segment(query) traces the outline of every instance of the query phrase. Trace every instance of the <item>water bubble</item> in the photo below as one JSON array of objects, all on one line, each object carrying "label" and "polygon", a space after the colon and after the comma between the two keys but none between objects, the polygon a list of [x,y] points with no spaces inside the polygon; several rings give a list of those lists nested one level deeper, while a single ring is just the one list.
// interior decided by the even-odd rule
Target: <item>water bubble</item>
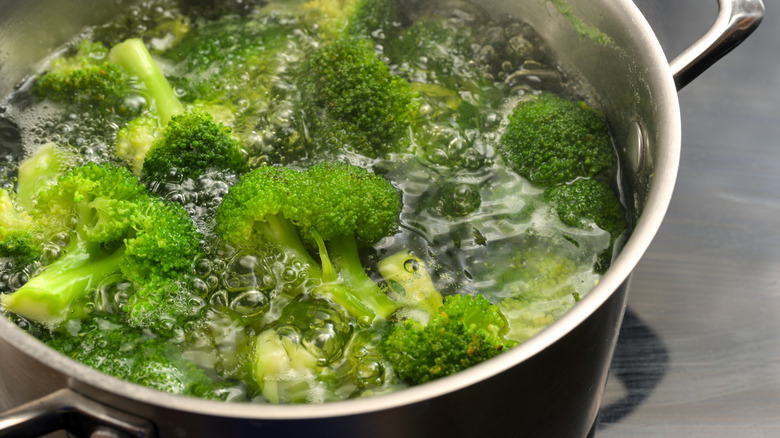
[{"label": "water bubble", "polygon": [[381,385],[384,380],[384,365],[377,358],[362,358],[357,365],[355,369],[355,375],[359,381],[365,384]]},{"label": "water bubble", "polygon": [[404,263],[404,268],[407,272],[411,273],[415,273],[419,271],[420,267],[420,265],[419,261],[415,258],[409,258],[411,259],[407,259]]},{"label": "water bubble", "polygon": [[230,309],[238,314],[249,317],[255,317],[263,314],[268,311],[270,307],[270,303],[267,297],[262,292],[255,290],[247,290],[232,298],[230,304]]},{"label": "water bubble", "polygon": [[227,309],[228,307],[229,300],[227,291],[223,290],[218,290],[212,294],[209,300],[209,304],[214,308],[221,311]]}]

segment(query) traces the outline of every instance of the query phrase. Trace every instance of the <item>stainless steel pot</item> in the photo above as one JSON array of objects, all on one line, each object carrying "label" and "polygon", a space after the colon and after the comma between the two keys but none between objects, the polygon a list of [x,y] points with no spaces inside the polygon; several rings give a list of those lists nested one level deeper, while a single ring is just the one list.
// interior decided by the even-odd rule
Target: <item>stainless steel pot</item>
[{"label": "stainless steel pot", "polygon": [[[565,316],[528,342],[498,357],[459,374],[390,395],[321,405],[279,406],[221,403],[166,394],[108,377],[56,353],[3,318],[0,323],[0,436],[31,436],[64,429],[78,436],[134,436],[143,437],[226,436],[449,437],[502,436],[582,437],[592,432],[626,302],[630,274],[657,232],[670,200],[678,166],[681,133],[679,107],[676,92],[742,41],[761,21],[764,6],[760,0],[720,0],[720,13],[711,31],[669,65],[650,27],[630,0],[489,0],[485,2],[493,15],[511,14],[529,21],[556,49],[560,63],[587,81],[605,111],[621,149],[630,198],[636,215],[635,231],[599,285]],[[124,2],[76,1],[0,1],[0,95],[6,94],[50,51],[87,25],[109,18]]]}]

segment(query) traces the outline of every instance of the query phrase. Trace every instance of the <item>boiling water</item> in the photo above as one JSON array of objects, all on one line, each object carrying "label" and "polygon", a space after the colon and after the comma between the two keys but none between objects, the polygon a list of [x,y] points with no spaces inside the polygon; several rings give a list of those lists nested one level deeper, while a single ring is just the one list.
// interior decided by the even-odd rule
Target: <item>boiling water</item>
[{"label": "boiling water", "polygon": [[[608,232],[567,228],[539,200],[542,191],[504,166],[495,150],[509,113],[520,100],[544,90],[574,94],[578,85],[550,63],[540,39],[521,20],[509,19],[500,23],[489,21],[477,7],[461,2],[438,2],[437,14],[458,25],[465,24],[473,29],[475,59],[447,55],[438,58],[452,58],[450,68],[459,79],[501,97],[488,106],[464,90],[453,96],[473,104],[477,123],[462,127],[440,114],[449,111],[447,97],[422,98],[409,139],[416,147],[416,153],[371,159],[347,151],[334,158],[373,169],[393,182],[404,195],[400,232],[363,251],[365,265],[378,282],[376,260],[408,248],[428,264],[438,288],[446,293],[479,293],[497,303],[518,293],[531,279],[514,284],[497,281],[520,267],[508,262],[519,247],[533,245],[540,237],[555,243],[552,250],[580,263],[577,271],[556,288],[572,293],[549,292],[549,301],[541,304],[538,318],[552,321],[591,289],[600,278],[592,269],[594,257],[609,246]],[[231,247],[213,238],[212,213],[237,176],[214,173],[182,182],[176,177],[150,188],[185,206],[208,239],[204,256],[194,261],[188,287],[203,299],[192,303],[193,311],[202,313],[209,337],[190,333],[179,339],[187,358],[212,371],[214,377],[239,378],[245,363],[238,347],[282,315],[284,305],[292,299],[288,293],[303,286],[302,268],[281,255],[270,256]],[[225,62],[248,66],[240,81],[225,81],[222,92],[235,112],[223,117],[246,146],[250,162],[255,166],[282,161],[293,167],[305,167],[318,157],[295,160],[276,154],[276,146],[302,143],[307,134],[294,112],[300,97],[289,75],[309,52],[322,44],[313,30],[299,27],[288,3],[280,2],[234,19],[236,32],[283,31],[282,48],[271,53],[261,66],[241,58],[242,46],[222,33],[214,36],[225,41],[223,49],[237,51]],[[90,122],[70,108],[31,96],[29,80],[4,100],[0,114],[0,180],[5,189],[13,188],[16,167],[22,156],[49,142],[71,146],[83,161],[118,162],[113,146],[118,129],[142,112],[145,102],[139,95],[126,100],[122,112],[104,114],[100,123]],[[74,42],[88,37],[110,45],[129,37],[144,36],[185,103],[199,99],[198,91],[177,85],[204,78],[187,71],[187,61],[166,58],[166,50],[177,43],[173,25],[184,22],[177,8],[165,1],[141,3],[117,21],[84,31]],[[365,351],[366,359],[351,371],[376,394],[403,386],[373,353]],[[107,278],[95,289],[93,307],[108,313],[117,312],[132,292],[132,285],[119,278]],[[442,84],[425,69],[436,53],[390,65],[394,73],[412,80],[418,89],[429,92]],[[56,257],[57,244],[47,258],[22,267],[0,258],[0,293],[12,293],[50,259]],[[289,335],[316,344],[320,350],[337,349],[343,338],[337,316],[326,315],[316,334],[298,327]],[[532,336],[539,329],[527,330],[508,313],[516,341]],[[250,397],[241,383],[236,383],[229,398],[239,401]],[[192,21],[193,32],[209,32],[210,26],[203,18]],[[345,386],[335,397],[360,397],[361,390]],[[16,315],[6,315],[33,332],[40,329]],[[311,391],[309,401],[327,401],[335,396]],[[382,34],[375,34],[375,49],[383,55]],[[445,211],[443,204],[452,201],[453,208]],[[409,13],[405,21],[416,20],[415,13]],[[334,359],[333,368],[344,365]]]}]

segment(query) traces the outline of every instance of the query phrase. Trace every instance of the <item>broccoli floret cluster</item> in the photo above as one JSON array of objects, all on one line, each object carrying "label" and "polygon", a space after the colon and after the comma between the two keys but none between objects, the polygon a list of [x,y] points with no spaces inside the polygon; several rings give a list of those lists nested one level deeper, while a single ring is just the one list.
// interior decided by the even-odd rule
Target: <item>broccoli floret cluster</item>
[{"label": "broccoli floret cluster", "polygon": [[109,109],[114,110],[121,106],[131,89],[129,78],[124,69],[108,59],[108,50],[100,43],[95,43],[84,39],[79,45],[75,53],[71,56],[57,59],[52,64],[48,72],[38,77],[33,85],[33,93],[38,96],[50,99],[54,101]]},{"label": "broccoli floret cluster", "polygon": [[302,68],[303,73],[299,82],[305,112],[312,139],[312,146],[325,152],[343,147],[354,152],[373,158],[388,155],[394,152],[403,152],[410,145],[409,132],[410,122],[416,103],[416,96],[408,82],[392,74],[389,67],[379,58],[366,40],[351,38],[341,38],[324,47],[307,58]]},{"label": "broccoli floret cluster", "polygon": [[509,124],[500,142],[500,151],[508,166],[533,183],[542,187],[546,187],[571,182],[578,178],[604,177],[615,167],[616,159],[606,124],[600,114],[582,102],[572,101],[550,93],[543,93],[539,96],[520,103],[509,116]]},{"label": "broccoli floret cluster", "polygon": [[494,357],[514,345],[511,341],[507,341],[504,337],[507,327],[506,321],[497,307],[481,296],[453,295],[445,298],[444,304],[436,314],[424,325],[417,321],[410,319],[396,325],[383,340],[381,347],[401,379],[413,384],[419,384],[450,375]]},{"label": "broccoli floret cluster", "polygon": [[214,380],[195,364],[181,357],[182,353],[180,348],[166,339],[154,336],[142,330],[129,327],[116,318],[92,318],[79,326],[77,335],[73,336],[66,332],[54,332],[45,334],[43,339],[48,345],[67,356],[108,375],[166,392],[210,399],[225,400],[231,395],[231,389],[224,383]]},{"label": "broccoli floret cluster", "polygon": [[[202,237],[183,208],[158,198],[149,193],[127,169],[110,165],[101,165],[90,162],[67,172],[39,192],[34,208],[28,212],[36,227],[46,236],[63,235],[65,244],[57,251],[61,254],[12,294],[2,295],[0,301],[5,308],[29,319],[54,327],[69,319],[85,317],[90,311],[93,298],[90,294],[101,281],[115,274],[130,280],[138,290],[157,290],[160,283],[174,282],[183,276],[198,253]],[[186,299],[150,302],[150,297],[140,294],[132,297],[125,309],[133,324],[167,334],[177,330],[192,315]]]},{"label": "broccoli floret cluster", "polygon": [[[95,42],[83,42],[32,83],[35,96],[57,102],[53,110],[86,114],[90,124],[107,126],[101,142],[115,147],[116,155],[76,156],[70,146],[45,145],[19,165],[15,191],[0,190],[0,262],[21,272],[12,288],[4,281],[0,302],[5,311],[59,351],[105,373],[163,391],[216,399],[261,397],[272,403],[317,403],[381,393],[442,378],[490,359],[532,336],[567,311],[608,267],[614,249],[627,226],[624,210],[611,187],[616,161],[603,116],[585,104],[534,89],[547,86],[545,77],[531,85],[536,53],[523,28],[485,23],[483,27],[433,5],[413,17],[402,0],[315,0],[267,5],[259,1],[182,2],[162,0],[166,13],[143,1],[113,25],[95,29]],[[194,358],[214,371],[209,373],[182,357]],[[85,145],[73,135],[60,144]],[[418,245],[427,262],[410,254]],[[521,101],[508,116],[507,102]],[[143,37],[126,38],[139,28]]]},{"label": "broccoli floret cluster", "polygon": [[[373,243],[397,231],[401,204],[400,193],[387,180],[360,167],[338,162],[324,162],[302,171],[281,167],[264,166],[245,174],[239,183],[231,188],[216,211],[216,232],[224,240],[237,246],[269,244],[305,266],[303,274],[321,284],[315,293],[331,299],[348,309],[349,313],[358,318],[386,318],[395,308],[393,303],[366,273],[360,261],[359,245]],[[308,250],[312,247],[319,252],[320,261],[315,260]]]}]

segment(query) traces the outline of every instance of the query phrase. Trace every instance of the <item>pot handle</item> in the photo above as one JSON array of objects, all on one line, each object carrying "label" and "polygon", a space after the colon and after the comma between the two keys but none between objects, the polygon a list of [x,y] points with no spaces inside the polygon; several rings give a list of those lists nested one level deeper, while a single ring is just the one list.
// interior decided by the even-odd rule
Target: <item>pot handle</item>
[{"label": "pot handle", "polygon": [[676,86],[679,91],[738,45],[754,31],[760,23],[764,14],[764,6],[761,0],[718,0],[720,10],[715,22],[707,33],[685,51],[674,59],[670,64]]},{"label": "pot handle", "polygon": [[40,436],[61,430],[65,430],[78,437],[103,438],[155,438],[155,429],[150,422],[113,409],[79,394],[68,388],[64,388],[41,398],[0,413],[0,438]]}]

